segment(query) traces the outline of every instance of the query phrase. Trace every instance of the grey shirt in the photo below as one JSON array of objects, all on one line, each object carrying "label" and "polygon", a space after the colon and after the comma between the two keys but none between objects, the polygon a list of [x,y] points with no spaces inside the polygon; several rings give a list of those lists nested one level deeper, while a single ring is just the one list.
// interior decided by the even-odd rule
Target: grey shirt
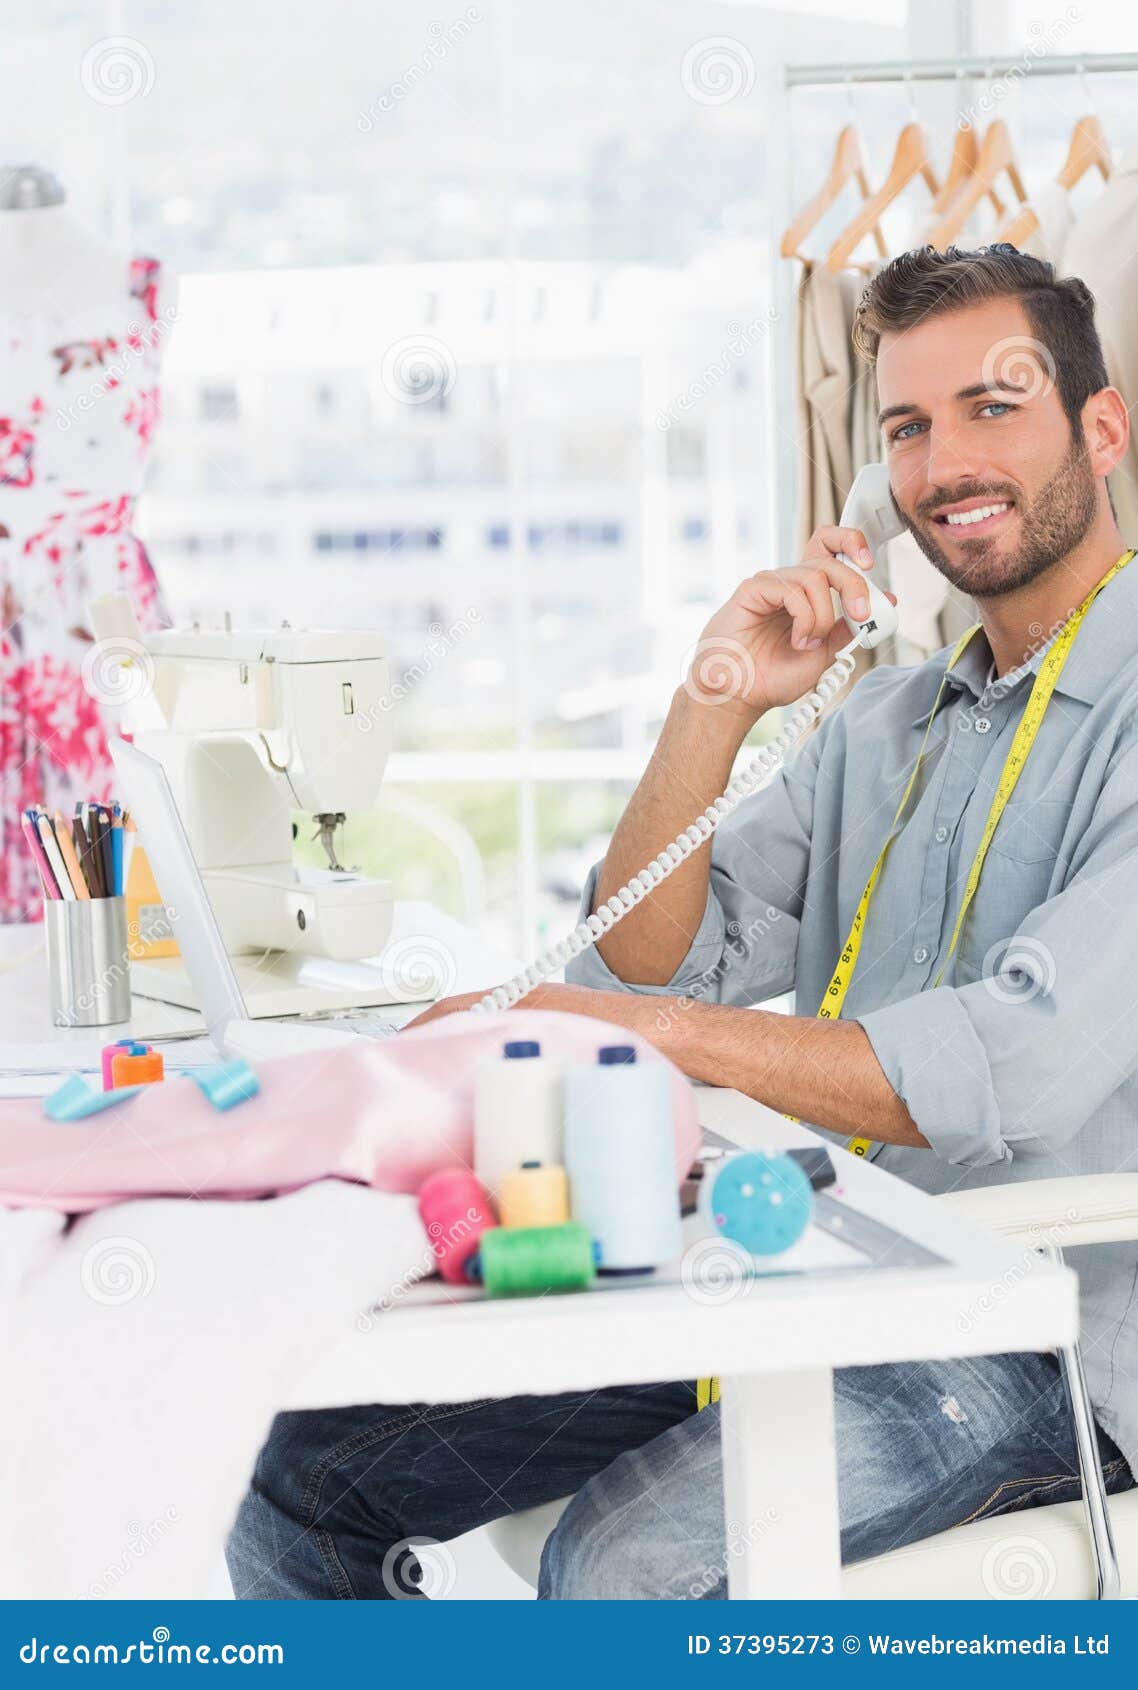
[{"label": "grey shirt", "polygon": [[[941,986],[934,988],[1004,761],[1052,630],[1042,630],[1031,662],[989,685],[992,652],[981,631],[951,669],[917,784],[877,885],[843,1016],[861,1023],[888,1078],[932,1149],[881,1146],[877,1164],[928,1192],[1138,1168],[1138,557],[1103,590],[1085,617],[1014,793],[997,827],[972,906]],[[765,788],[741,806],[713,835],[710,889],[702,921],[688,953],[666,986],[625,986],[590,949],[566,970],[573,982],[602,988],[688,995],[748,1006],[793,989],[796,1014],[815,1015],[919,749],[950,651],[916,668],[871,670]],[[1138,1245],[1085,1246],[1067,1253],[1080,1278],[1083,1352],[1095,1413],[1138,1474]],[[596,869],[583,897],[592,906]]]}]

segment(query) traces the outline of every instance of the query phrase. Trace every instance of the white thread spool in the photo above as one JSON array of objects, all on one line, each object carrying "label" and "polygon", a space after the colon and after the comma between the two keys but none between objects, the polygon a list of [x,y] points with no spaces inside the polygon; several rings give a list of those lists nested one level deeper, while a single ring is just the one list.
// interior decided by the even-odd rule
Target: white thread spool
[{"label": "white thread spool", "polygon": [[680,1210],[674,1163],[675,1149],[669,1074],[661,1063],[638,1064],[633,1046],[602,1047],[596,1065],[571,1067],[565,1076],[565,1157],[573,1218],[584,1225],[599,1246],[599,1272],[644,1271],[678,1259],[682,1250]]},{"label": "white thread spool", "polygon": [[504,1176],[526,1162],[558,1164],[562,1161],[563,1076],[561,1066],[542,1056],[539,1042],[531,1040],[505,1042],[502,1057],[480,1065],[476,1074],[474,1124],[474,1169],[478,1180],[497,1200]]}]

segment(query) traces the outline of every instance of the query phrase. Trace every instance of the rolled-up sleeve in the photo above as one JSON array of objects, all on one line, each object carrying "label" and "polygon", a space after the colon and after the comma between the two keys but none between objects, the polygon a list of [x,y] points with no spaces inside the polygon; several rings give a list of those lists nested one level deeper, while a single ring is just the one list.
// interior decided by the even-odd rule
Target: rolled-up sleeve
[{"label": "rolled-up sleeve", "polygon": [[1138,903],[1138,753],[1133,749],[1116,765],[1101,794],[1063,890],[1033,910],[1014,935],[994,949],[991,974],[960,987],[939,987],[857,1017],[885,1074],[934,1151],[946,1161],[972,1168],[1011,1160],[1019,1153],[1057,1150],[1072,1140],[1124,1080],[1138,1071],[1138,993],[1135,989],[1133,912]]},{"label": "rolled-up sleeve", "polygon": [[[607,966],[594,946],[567,965],[566,978],[573,983],[607,990],[695,997],[710,1002],[753,1005],[792,989],[801,917],[808,876],[818,762],[828,722],[772,780],[723,822],[712,837],[709,887],[702,918],[687,952],[668,983],[653,985],[622,981]],[[581,902],[581,920],[593,911],[599,864],[590,872]]]}]

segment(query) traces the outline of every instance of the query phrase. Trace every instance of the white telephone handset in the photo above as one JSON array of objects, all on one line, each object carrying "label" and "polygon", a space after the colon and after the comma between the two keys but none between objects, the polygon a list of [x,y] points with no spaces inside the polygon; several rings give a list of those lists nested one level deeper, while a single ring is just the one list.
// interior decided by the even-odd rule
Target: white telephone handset
[{"label": "white telephone handset", "polygon": [[[843,508],[839,525],[860,529],[874,558],[881,546],[904,531],[905,525],[892,501],[888,465],[877,463],[865,466],[856,477]],[[861,625],[842,612],[843,618],[862,646],[871,649],[898,630],[898,614],[896,608],[880,589],[867,579],[870,615]],[[848,565],[851,560],[840,552],[837,558]],[[835,609],[840,611],[840,602],[835,592]]]},{"label": "white telephone handset", "polygon": [[[477,1008],[507,1010],[601,938],[692,854],[710,839],[721,821],[775,772],[787,752],[816,721],[825,704],[846,684],[856,669],[852,653],[859,648],[872,649],[897,630],[897,609],[868,578],[865,583],[870,607],[868,616],[860,624],[840,611],[855,638],[843,648],[775,740],[762,748],[746,768],[734,777],[726,791],[637,875],[575,928],[571,934],[538,957],[525,970],[481,999]],[[841,526],[861,529],[871,553],[905,529],[891,497],[888,466],[879,463],[865,466],[855,478],[841,515]],[[851,559],[838,553],[840,561],[849,564]],[[840,610],[840,600],[835,592],[835,610]]]}]

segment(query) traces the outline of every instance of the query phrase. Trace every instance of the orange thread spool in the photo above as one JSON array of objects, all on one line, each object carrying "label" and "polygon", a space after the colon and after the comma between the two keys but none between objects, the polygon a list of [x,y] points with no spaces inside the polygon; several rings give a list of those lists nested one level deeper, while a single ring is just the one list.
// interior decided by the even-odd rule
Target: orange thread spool
[{"label": "orange thread spool", "polygon": [[164,1079],[164,1061],[161,1053],[144,1045],[132,1045],[113,1055],[111,1063],[112,1085],[116,1088],[159,1082]]}]

